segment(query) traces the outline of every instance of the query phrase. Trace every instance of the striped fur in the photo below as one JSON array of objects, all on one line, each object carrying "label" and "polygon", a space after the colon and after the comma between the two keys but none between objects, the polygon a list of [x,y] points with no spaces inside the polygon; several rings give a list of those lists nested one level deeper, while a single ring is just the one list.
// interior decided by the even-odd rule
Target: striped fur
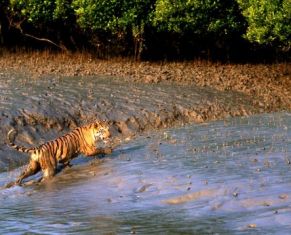
[{"label": "striped fur", "polygon": [[30,161],[26,170],[22,173],[14,184],[9,183],[9,187],[15,184],[21,185],[22,180],[42,170],[43,172],[43,179],[53,177],[56,173],[58,163],[62,163],[66,166],[70,164],[70,160],[78,156],[78,154],[83,154],[86,156],[93,156],[100,153],[107,154],[112,152],[112,148],[96,148],[96,142],[99,141],[107,142],[107,139],[111,136],[108,123],[104,121],[96,121],[96,122],[80,127],[79,127],[63,136],[36,147],[28,148],[16,145],[14,142],[16,131],[14,130],[10,130],[7,135],[7,144],[14,149],[18,151],[30,154]]}]

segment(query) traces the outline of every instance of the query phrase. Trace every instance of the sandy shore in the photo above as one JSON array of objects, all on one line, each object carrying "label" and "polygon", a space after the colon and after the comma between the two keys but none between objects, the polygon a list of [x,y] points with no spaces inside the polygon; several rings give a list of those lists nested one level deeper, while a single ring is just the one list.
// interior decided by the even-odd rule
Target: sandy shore
[{"label": "sandy shore", "polygon": [[291,63],[269,64],[222,64],[203,61],[171,62],[135,62],[128,59],[120,59],[102,60],[94,58],[92,55],[84,53],[68,54],[55,54],[47,52],[36,52],[26,53],[20,52],[18,53],[3,53],[0,57],[0,69],[3,71],[10,71],[24,73],[35,78],[41,78],[49,75],[58,76],[80,76],[107,75],[133,82],[152,83],[159,83],[161,82],[181,84],[185,85],[192,84],[203,87],[207,86],[219,90],[224,91],[228,90],[237,91],[254,98],[254,105],[259,107],[267,112],[287,110],[291,110]]}]

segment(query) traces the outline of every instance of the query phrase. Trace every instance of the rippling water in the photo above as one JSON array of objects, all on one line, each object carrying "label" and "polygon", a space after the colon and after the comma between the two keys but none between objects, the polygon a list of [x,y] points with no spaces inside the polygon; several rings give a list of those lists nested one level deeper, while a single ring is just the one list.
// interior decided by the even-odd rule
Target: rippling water
[{"label": "rippling water", "polygon": [[[74,166],[59,173],[53,181],[44,184],[0,190],[0,234],[8,233],[21,234],[25,233],[46,234],[127,234],[131,233],[142,234],[265,234],[289,234],[291,227],[291,141],[291,115],[287,113],[276,113],[245,118],[236,118],[202,124],[194,124],[179,128],[167,129],[146,134],[116,148],[112,155],[99,159],[78,158],[73,162]],[[0,186],[15,178],[21,169],[0,174]]]}]

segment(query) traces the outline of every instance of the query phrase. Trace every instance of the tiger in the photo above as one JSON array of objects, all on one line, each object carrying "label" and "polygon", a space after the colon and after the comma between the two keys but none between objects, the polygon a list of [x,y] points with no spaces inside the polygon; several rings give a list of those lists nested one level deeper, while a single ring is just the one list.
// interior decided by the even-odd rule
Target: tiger
[{"label": "tiger", "polygon": [[99,154],[112,154],[112,148],[110,147],[100,148],[96,147],[96,142],[101,141],[106,144],[111,135],[109,122],[99,120],[92,123],[79,127],[68,133],[54,140],[49,141],[37,147],[28,148],[16,145],[14,142],[17,131],[14,129],[10,130],[7,135],[7,144],[12,148],[18,151],[30,154],[30,159],[27,167],[20,175],[15,182],[8,183],[5,188],[8,188],[14,185],[21,185],[24,179],[37,173],[41,170],[43,174],[42,177],[39,181],[43,181],[52,178],[57,172],[58,163],[62,163],[64,167],[70,166],[70,160],[76,157],[80,154],[87,156],[93,156]]}]

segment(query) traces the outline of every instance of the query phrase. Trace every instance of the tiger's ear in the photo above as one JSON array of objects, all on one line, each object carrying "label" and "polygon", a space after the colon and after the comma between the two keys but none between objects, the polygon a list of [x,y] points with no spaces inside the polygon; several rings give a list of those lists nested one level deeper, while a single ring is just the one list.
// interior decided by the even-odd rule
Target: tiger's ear
[{"label": "tiger's ear", "polygon": [[102,119],[101,122],[107,124],[108,125],[112,125],[113,123],[113,121],[111,120]]}]

